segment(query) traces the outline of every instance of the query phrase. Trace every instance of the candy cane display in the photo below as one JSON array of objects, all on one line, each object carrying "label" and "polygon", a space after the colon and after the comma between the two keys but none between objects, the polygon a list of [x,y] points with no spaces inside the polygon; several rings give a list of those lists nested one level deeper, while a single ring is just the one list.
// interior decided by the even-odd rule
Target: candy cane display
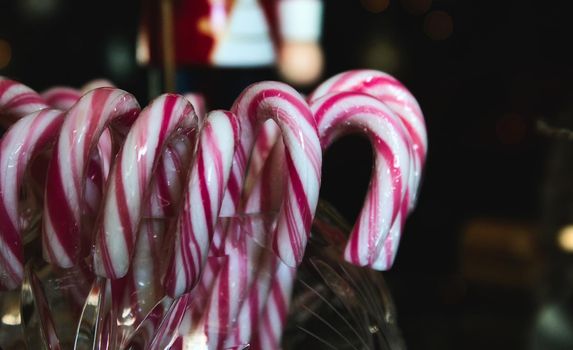
[{"label": "candy cane display", "polygon": [[[34,212],[34,202],[25,209],[21,200],[24,177],[34,159],[32,186],[45,185],[43,200],[42,242],[45,258],[58,267],[90,266],[101,281],[109,280],[111,298],[102,313],[108,341],[122,348],[136,342],[137,334],[146,334],[144,348],[186,347],[278,349],[286,322],[298,264],[302,261],[318,200],[323,152],[339,137],[354,132],[366,135],[374,150],[373,173],[362,210],[346,244],[343,258],[354,264],[382,270],[392,266],[406,216],[413,205],[426,155],[427,140],[423,116],[416,101],[404,86],[386,73],[362,70],[344,73],[327,80],[306,100],[292,88],[276,81],[251,84],[236,100],[229,112],[218,110],[205,114],[204,99],[199,95],[161,95],[142,111],[133,96],[97,80],[77,90],[57,86],[39,95],[23,85],[0,77],[0,125],[12,125],[0,143],[0,176],[0,289],[14,289],[22,283],[24,261],[22,231],[28,232],[28,212]],[[169,311],[153,307],[172,305]]]},{"label": "candy cane display", "polygon": [[175,228],[176,235],[174,252],[168,266],[164,284],[168,295],[173,296],[178,296],[192,289],[197,282],[206,260],[209,247],[225,191],[231,168],[235,147],[240,134],[237,119],[233,113],[221,111],[216,111],[209,114],[202,128],[198,146],[189,177],[186,182],[188,186],[185,192],[182,207]]},{"label": "candy cane display", "polygon": [[86,254],[90,244],[89,227],[82,227],[82,217],[85,209],[84,194],[85,175],[90,156],[106,126],[112,122],[124,127],[131,124],[139,112],[139,105],[133,96],[121,90],[112,88],[100,88],[89,92],[80,99],[67,113],[49,165],[44,208],[44,217],[43,244],[45,257],[54,264],[61,267],[71,267],[81,255]]},{"label": "candy cane display", "polygon": [[4,170],[0,171],[0,289],[13,289],[21,284],[23,277],[23,269],[24,261],[22,239],[23,222],[19,197],[26,170],[35,156],[55,140],[63,122],[63,113],[56,110],[44,109],[21,119],[12,126],[3,137],[0,144],[0,168]]},{"label": "candy cane display", "polygon": [[[340,136],[350,132],[362,132],[368,137],[374,149],[375,161],[369,188],[361,211],[349,239],[344,254],[345,260],[360,266],[373,266],[382,248],[384,242],[394,222],[399,218],[407,189],[405,182],[409,177],[410,151],[409,137],[399,118],[382,102],[368,95],[357,93],[344,92],[329,94],[311,103],[311,108],[317,121],[323,149],[325,149]],[[384,264],[377,264],[378,268],[385,269],[389,267]]]},{"label": "candy cane display", "polygon": [[417,196],[418,188],[427,152],[427,133],[424,118],[420,106],[414,97],[406,87],[391,75],[375,70],[353,70],[336,75],[326,81],[316,88],[309,98],[311,102],[331,92],[351,91],[365,93],[374,96],[386,104],[402,121],[410,136],[413,166],[410,172],[409,187],[409,210],[413,208]]},{"label": "candy cane display", "polygon": [[0,125],[4,127],[8,127],[20,118],[24,116],[45,108],[48,108],[48,106],[41,97],[35,91],[20,83],[0,76]]},{"label": "candy cane display", "polygon": [[190,134],[197,125],[197,118],[190,103],[180,96],[174,95],[162,95],[145,108],[130,130],[112,168],[105,195],[101,223],[97,230],[95,240],[94,267],[97,275],[115,279],[126,275],[136,240],[136,234],[142,215],[142,204],[146,199],[153,173],[168,143],[177,137]]}]

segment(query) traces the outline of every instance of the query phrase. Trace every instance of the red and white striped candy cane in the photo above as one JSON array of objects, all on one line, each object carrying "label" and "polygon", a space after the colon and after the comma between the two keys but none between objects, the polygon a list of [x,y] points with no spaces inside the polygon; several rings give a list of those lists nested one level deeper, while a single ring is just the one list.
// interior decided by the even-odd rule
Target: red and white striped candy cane
[{"label": "red and white striped candy cane", "polygon": [[[347,133],[360,132],[369,138],[374,150],[374,167],[365,201],[345,249],[344,256],[347,261],[360,266],[374,266],[389,231],[396,220],[400,221],[403,209],[402,205],[407,192],[406,182],[409,176],[410,156],[410,140],[400,119],[381,101],[369,95],[349,92],[329,94],[311,103],[311,107],[317,122],[323,149],[325,149],[339,137]],[[378,264],[379,268],[389,268]]]},{"label": "red and white striped candy cane", "polygon": [[89,235],[91,228],[82,226],[83,215],[86,209],[85,200],[85,178],[92,152],[95,148],[102,133],[109,123],[117,124],[120,131],[131,125],[139,112],[139,105],[132,95],[122,90],[111,88],[100,88],[89,92],[80,99],[67,113],[49,165],[44,207],[44,217],[43,244],[45,256],[52,263],[61,267],[72,267],[81,255],[86,254],[91,242]]},{"label": "red and white striped candy cane", "polygon": [[14,123],[15,121],[24,116],[48,107],[44,100],[35,91],[20,83],[0,76],[0,126],[7,127]]},{"label": "red and white striped candy cane", "polygon": [[[124,278],[124,290],[128,305],[121,308],[130,307],[137,318],[134,326],[137,326],[150,309],[164,294],[161,279],[157,278],[165,267],[165,260],[164,256],[166,245],[172,243],[173,238],[165,234],[171,223],[178,215],[178,210],[184,183],[188,175],[187,167],[193,154],[189,150],[194,151],[198,130],[191,135],[186,135],[167,147],[152,180],[149,198],[144,204],[144,216],[139,227],[134,255],[128,273]],[[192,105],[197,113],[198,109],[196,105],[202,102],[202,96],[194,94],[191,102],[189,96],[184,96]],[[199,126],[203,123],[204,115],[197,114]]]},{"label": "red and white striped candy cane", "polygon": [[[226,346],[249,343],[252,349],[278,349],[290,302],[290,294],[296,273],[296,269],[290,267],[281,262],[274,253],[267,249],[258,249],[255,259],[249,262],[254,268],[255,277],[247,298],[242,305],[234,332],[227,338]],[[251,232],[261,231],[264,233],[272,230],[275,223],[266,216],[276,212],[280,207],[284,190],[282,184],[284,177],[284,146],[281,138],[277,139],[271,152],[258,175],[252,191],[249,195],[245,211],[253,215],[251,219],[246,225]],[[270,240],[258,235],[257,240],[263,247],[270,246]],[[247,226],[250,223],[255,225]]]},{"label": "red and white striped candy cane", "polygon": [[[245,209],[241,199],[245,196],[243,187],[248,163],[255,141],[255,137],[263,124],[270,118],[277,124],[281,132],[284,145],[285,173],[283,185],[285,195],[282,199],[275,227],[269,239],[271,248],[291,266],[295,266],[302,260],[313,216],[316,208],[320,179],[321,155],[314,121],[306,103],[296,91],[285,84],[274,82],[262,82],[251,85],[239,96],[232,109],[238,116],[241,126],[241,143],[235,154],[235,161],[229,181],[224,213],[230,216]],[[211,291],[212,298],[205,312],[205,321],[209,342],[209,347],[215,349],[223,346],[226,339],[233,333],[242,304],[249,295],[249,290],[257,275],[256,262],[261,255],[260,246],[253,240],[246,237],[245,227],[241,227],[240,217],[236,217],[223,233],[223,252],[228,260],[221,265]]]},{"label": "red and white striped candy cane", "polygon": [[264,302],[260,313],[257,327],[255,327],[250,343],[253,350],[274,349],[280,349],[280,344],[283,331],[286,325],[292,294],[293,287],[296,279],[296,269],[289,267],[282,263],[278,262],[279,266],[276,269],[271,282],[270,293],[267,294],[267,298]]},{"label": "red and white striped candy cane", "polygon": [[233,157],[240,133],[238,122],[235,115],[230,112],[220,111],[215,111],[208,114],[199,136],[199,142],[187,182],[187,186],[175,229],[175,248],[168,265],[164,283],[167,294],[174,297],[178,296],[192,289],[198,281],[205,263],[230,173]]},{"label": "red and white striped candy cane", "polygon": [[232,111],[238,116],[241,127],[241,142],[234,156],[235,161],[229,181],[228,189],[224,202],[224,208],[221,215],[234,215],[242,206],[241,199],[248,163],[258,130],[267,120],[272,119],[280,128],[285,148],[285,185],[287,190],[279,212],[276,230],[273,235],[273,248],[284,262],[290,266],[296,266],[302,259],[312,221],[318,200],[322,157],[314,119],[307,104],[298,93],[288,85],[276,82],[260,82],[252,85],[245,89],[235,102]]},{"label": "red and white striped candy cane", "polygon": [[45,100],[47,104],[54,108],[66,111],[72,107],[80,98],[82,95],[79,90],[68,87],[53,87],[41,93],[41,97]]},{"label": "red and white striped candy cane", "polygon": [[[105,129],[98,142],[97,151],[92,154],[88,164],[86,179],[85,192],[87,216],[95,216],[98,210],[104,183],[110,168],[112,153],[112,142],[111,135],[108,129]],[[76,89],[62,86],[63,87],[54,87],[47,90],[41,94],[42,98],[53,108],[65,111],[69,110],[82,96],[82,92]]]},{"label": "red and white striped candy cane", "polygon": [[112,168],[105,195],[101,218],[101,223],[97,229],[95,240],[94,267],[96,274],[114,279],[123,277],[127,272],[135,245],[137,229],[142,217],[146,197],[149,193],[149,187],[152,176],[167,145],[178,137],[191,134],[197,125],[197,119],[190,103],[181,96],[167,94],[159,97],[144,109],[130,130]]},{"label": "red and white striped candy cane", "polygon": [[327,80],[314,90],[309,98],[311,102],[331,92],[351,91],[365,93],[374,96],[386,104],[402,121],[411,139],[411,150],[413,154],[409,183],[409,210],[413,209],[427,152],[427,133],[424,118],[419,104],[407,88],[395,78],[386,73],[374,70],[353,70],[339,74]]},{"label": "red and white striped candy cane", "polygon": [[237,325],[237,319],[241,306],[248,295],[248,276],[254,273],[247,270],[254,267],[248,265],[249,258],[245,256],[254,251],[253,246],[248,246],[249,242],[240,234],[241,227],[236,222],[232,222],[230,226],[226,228],[227,235],[237,235],[233,238],[226,237],[227,240],[238,239],[233,245],[233,249],[227,247],[227,254],[219,261],[217,273],[215,275],[209,294],[208,302],[203,311],[203,318],[199,325],[203,325],[205,333],[208,339],[209,349],[221,349],[225,345],[225,341],[230,335],[234,333],[234,329]]},{"label": "red and white striped candy cane", "polygon": [[297,270],[288,266],[283,263],[271,252],[267,250],[261,250],[258,259],[259,266],[255,267],[257,271],[256,279],[250,289],[247,297],[242,305],[236,322],[236,326],[226,340],[226,347],[240,344],[250,344],[252,349],[278,349],[283,329],[286,323],[291,297],[292,288],[294,284]]},{"label": "red and white striped candy cane", "polygon": [[21,284],[23,277],[23,267],[24,261],[22,241],[23,223],[19,198],[25,173],[33,158],[55,140],[63,122],[63,112],[49,109],[45,109],[20,119],[6,133],[0,143],[0,168],[4,170],[0,171],[0,289],[14,289]]},{"label": "red and white striped candy cane", "polygon": [[180,142],[167,148],[163,155],[161,164],[159,165],[151,184],[149,200],[144,203],[144,215],[137,234],[137,240],[134,254],[129,271],[125,278],[127,279],[125,292],[130,298],[131,308],[135,309],[138,320],[145,316],[151,307],[164,295],[161,281],[158,277],[162,272],[165,262],[165,252],[164,241],[166,240],[165,233],[171,222],[177,215],[177,210],[187,172],[188,159],[191,155],[190,149],[193,142]]}]

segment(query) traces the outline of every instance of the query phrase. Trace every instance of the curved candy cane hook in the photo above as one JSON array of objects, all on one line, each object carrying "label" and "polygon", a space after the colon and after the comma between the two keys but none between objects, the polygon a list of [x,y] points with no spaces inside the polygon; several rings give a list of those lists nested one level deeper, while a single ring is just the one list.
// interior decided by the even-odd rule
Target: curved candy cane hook
[{"label": "curved candy cane hook", "polygon": [[168,295],[176,297],[192,289],[199,280],[205,264],[227,185],[231,170],[233,156],[239,140],[240,130],[236,116],[232,112],[222,111],[213,111],[208,114],[200,133],[198,145],[189,176],[186,182],[187,186],[175,227],[175,243],[174,252],[169,258],[164,281],[165,290]]},{"label": "curved candy cane hook", "polygon": [[39,94],[30,88],[18,82],[0,76],[0,126],[7,127],[14,123],[17,120],[31,113],[47,108],[48,106]]},{"label": "curved candy cane hook", "polygon": [[229,182],[228,191],[224,204],[224,213],[233,214],[243,205],[242,191],[245,180],[248,160],[255,144],[255,137],[258,131],[267,120],[272,119],[278,126],[281,132],[285,148],[286,186],[287,190],[278,215],[276,229],[273,235],[273,249],[288,266],[295,266],[301,262],[318,200],[322,157],[316,127],[316,123],[307,104],[298,93],[288,85],[276,82],[260,82],[252,85],[245,89],[235,102],[232,109],[239,119],[241,126],[241,142],[235,156],[235,162]]},{"label": "curved candy cane hook", "polygon": [[90,229],[82,224],[83,215],[86,210],[85,199],[85,180],[91,155],[108,124],[113,123],[121,133],[132,124],[139,111],[139,106],[135,98],[127,92],[113,88],[100,88],[89,92],[80,99],[67,113],[49,165],[44,208],[44,217],[43,244],[45,257],[54,264],[61,267],[70,267],[74,265],[82,254],[87,254],[91,240],[85,237]]},{"label": "curved candy cane hook", "polygon": [[159,97],[143,110],[127,134],[121,150],[113,165],[104,198],[103,208],[100,213],[101,223],[97,229],[95,240],[94,265],[96,274],[113,279],[123,277],[127,273],[136,242],[136,235],[143,213],[145,198],[148,194],[152,178],[167,145],[178,137],[189,135],[196,129],[198,120],[191,104],[181,96],[167,94]]},{"label": "curved candy cane hook", "polygon": [[390,229],[396,221],[400,222],[400,215],[404,215],[402,206],[407,190],[406,181],[409,175],[410,156],[409,147],[409,139],[401,122],[385,104],[369,95],[347,92],[329,94],[311,103],[311,108],[316,119],[323,149],[325,149],[339,137],[347,133],[358,132],[368,137],[374,149],[374,168],[362,210],[352,231],[344,255],[346,260],[361,266],[375,266],[380,252]]},{"label": "curved candy cane hook", "polygon": [[22,241],[23,222],[19,197],[26,170],[34,158],[55,140],[64,120],[64,112],[48,109],[44,109],[18,120],[6,133],[0,143],[0,195],[0,289],[13,289],[21,285],[23,278],[23,270],[24,261]]},{"label": "curved candy cane hook", "polygon": [[409,183],[409,200],[410,211],[414,207],[423,168],[427,152],[427,133],[424,118],[419,104],[407,88],[395,78],[386,73],[374,70],[353,70],[335,75],[321,84],[308,98],[311,102],[329,93],[346,91],[359,92],[371,95],[383,102],[400,118],[408,132],[411,142],[412,162]]}]

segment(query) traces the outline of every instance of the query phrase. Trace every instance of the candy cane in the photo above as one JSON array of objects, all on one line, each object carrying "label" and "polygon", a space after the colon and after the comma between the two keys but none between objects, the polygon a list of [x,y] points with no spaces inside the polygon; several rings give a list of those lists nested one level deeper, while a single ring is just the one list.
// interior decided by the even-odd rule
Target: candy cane
[{"label": "candy cane", "polygon": [[41,97],[45,100],[47,104],[54,108],[66,111],[72,107],[80,98],[82,94],[79,90],[67,87],[54,87],[42,92]]},{"label": "candy cane", "polygon": [[157,276],[161,275],[165,259],[162,255],[164,251],[165,232],[169,226],[169,222],[176,217],[184,181],[186,177],[186,166],[189,162],[190,151],[192,142],[188,144],[179,141],[177,144],[167,148],[163,155],[163,159],[156,172],[151,184],[149,200],[144,205],[144,215],[137,234],[137,240],[134,255],[126,278],[126,293],[131,299],[131,307],[135,309],[139,318],[145,315],[151,306],[163,295],[161,281]]},{"label": "candy cane", "polygon": [[396,220],[401,221],[400,217],[407,187],[404,183],[409,177],[409,138],[399,118],[382,102],[368,95],[357,93],[343,92],[329,94],[311,103],[311,107],[317,122],[323,150],[340,136],[350,132],[362,132],[368,137],[374,149],[375,163],[368,191],[358,219],[350,235],[349,242],[345,249],[344,256],[347,261],[362,266],[375,266],[384,269],[390,267],[376,261],[389,231]]},{"label": "candy cane", "polygon": [[141,223],[139,227],[134,254],[128,272],[125,277],[111,281],[113,288],[116,292],[111,301],[118,312],[118,324],[122,325],[117,333],[122,343],[148,319],[148,313],[164,295],[161,285],[160,275],[163,261],[165,233],[166,229],[176,213],[183,182],[186,176],[186,169],[187,159],[191,155],[189,151],[194,143],[194,137],[184,137],[167,147],[151,182],[149,200],[142,204],[143,214]]},{"label": "candy cane", "polygon": [[58,139],[49,165],[44,207],[44,217],[43,244],[45,256],[52,263],[61,267],[71,267],[81,255],[85,254],[91,240],[85,237],[89,228],[82,226],[82,217],[85,209],[84,200],[84,192],[85,176],[90,156],[98,141],[105,127],[111,122],[120,126],[119,131],[132,124],[139,111],[139,105],[133,96],[121,90],[112,88],[100,88],[89,92],[85,95],[68,111]]},{"label": "candy cane", "polygon": [[284,264],[271,252],[267,250],[261,250],[257,266],[253,266],[257,271],[256,279],[250,289],[248,295],[241,307],[235,327],[225,343],[228,347],[240,344],[250,344],[252,349],[278,349],[282,332],[286,323],[291,297],[292,288],[295,282],[296,270]]},{"label": "candy cane", "polygon": [[122,277],[127,273],[136,240],[136,232],[142,216],[142,206],[148,194],[148,189],[153,173],[166,146],[177,137],[192,133],[198,124],[192,107],[183,97],[175,95],[162,95],[145,108],[127,135],[121,151],[116,159],[112,169],[105,196],[101,224],[96,233],[94,259],[94,267],[96,274],[114,279]]},{"label": "candy cane", "polygon": [[[98,142],[97,151],[92,154],[88,164],[86,176],[85,192],[87,216],[96,216],[98,210],[104,183],[110,168],[112,154],[112,139],[109,130],[105,129]],[[69,110],[82,96],[82,91],[68,87],[53,87],[43,92],[41,96],[52,108],[59,109],[63,111]]]},{"label": "candy cane", "polygon": [[[254,260],[248,262],[253,268],[256,276],[248,295],[240,310],[237,323],[231,335],[227,337],[226,346],[232,346],[238,344],[249,344],[254,349],[272,349],[279,348],[278,344],[285,323],[290,301],[290,292],[294,283],[296,269],[289,267],[280,261],[273,252],[267,249],[258,249]],[[276,222],[267,217],[279,209],[282,199],[284,190],[282,184],[284,177],[284,145],[281,138],[277,138],[271,152],[258,175],[252,191],[249,195],[245,209],[246,213],[252,213],[245,226],[252,234],[261,230],[263,234],[272,230],[273,226]],[[256,239],[262,247],[270,247],[270,240],[258,234]]]},{"label": "candy cane", "polygon": [[176,236],[174,253],[170,259],[164,283],[167,294],[174,297],[178,296],[194,287],[203,269],[225,191],[231,168],[235,148],[239,135],[239,127],[235,115],[229,112],[216,111],[209,114],[201,131],[199,142],[189,178],[186,182],[188,186],[184,196],[182,208],[175,227]]},{"label": "candy cane", "polygon": [[314,120],[306,103],[296,91],[287,85],[275,82],[262,82],[251,85],[237,99],[232,110],[238,117],[241,125],[241,142],[235,155],[235,161],[229,181],[228,190],[224,200],[222,214],[233,215],[241,206],[242,190],[247,168],[247,163],[255,142],[255,137],[262,124],[269,119],[273,119],[280,129],[285,146],[286,182],[287,191],[279,213],[277,227],[274,233],[273,249],[288,266],[295,266],[301,261],[318,199],[318,191],[320,184],[320,170],[322,158]]},{"label": "candy cane", "polygon": [[280,343],[283,331],[286,325],[293,288],[296,276],[296,270],[285,265],[279,262],[279,266],[277,267],[273,276],[270,291],[266,300],[262,306],[257,326],[254,330],[251,340],[251,349],[255,350],[260,349],[280,349]]},{"label": "candy cane", "polygon": [[[280,127],[284,146],[285,171],[284,182],[285,195],[281,203],[274,230],[268,239],[269,243],[282,259],[294,266],[301,261],[317,201],[320,173],[321,155],[314,121],[306,103],[296,91],[284,84],[273,82],[262,82],[250,86],[239,96],[232,109],[237,115],[241,124],[241,143],[236,152],[234,166],[232,170],[224,203],[225,209],[221,215],[231,216],[244,209],[245,204],[240,201],[245,196],[242,192],[248,160],[255,143],[254,139],[264,122],[271,119]],[[224,236],[215,238],[222,241],[226,262],[221,264],[215,278],[211,291],[212,298],[205,311],[205,322],[210,348],[217,348],[223,345],[227,337],[234,332],[237,317],[242,305],[257,274],[257,267],[254,263],[261,254],[259,245],[252,239],[248,239],[240,217],[231,218],[228,228],[221,232]]]},{"label": "candy cane", "polygon": [[[184,183],[188,174],[187,166],[190,162],[192,154],[191,150],[195,148],[197,132],[180,138],[167,147],[150,186],[149,200],[144,203],[144,216],[139,228],[134,255],[128,273],[124,278],[125,298],[129,304],[121,307],[130,307],[134,312],[136,319],[134,326],[138,325],[140,321],[155,303],[163,295],[162,280],[156,276],[161,275],[165,266],[165,260],[162,256],[173,239],[170,235],[165,235],[171,221],[178,216],[178,210]],[[198,120],[198,125],[202,125],[204,117],[204,105],[203,96],[196,94],[186,94],[185,98],[190,101],[197,114]]]},{"label": "candy cane", "polygon": [[427,152],[427,133],[423,114],[417,101],[407,88],[396,79],[388,74],[374,70],[354,70],[341,73],[329,79],[316,88],[309,98],[311,102],[331,92],[351,91],[365,93],[374,96],[386,104],[402,121],[411,139],[412,163],[409,182],[409,210],[413,209],[417,195],[419,183]]},{"label": "candy cane", "polygon": [[20,118],[24,116],[45,108],[49,107],[36,92],[28,87],[20,83],[0,76],[0,125],[4,127],[8,127]]},{"label": "candy cane", "polygon": [[56,138],[64,119],[61,111],[45,109],[20,119],[6,133],[0,144],[0,200],[0,289],[14,289],[22,283],[24,258],[23,253],[22,238],[23,222],[19,197],[25,173],[33,158],[50,144]]}]

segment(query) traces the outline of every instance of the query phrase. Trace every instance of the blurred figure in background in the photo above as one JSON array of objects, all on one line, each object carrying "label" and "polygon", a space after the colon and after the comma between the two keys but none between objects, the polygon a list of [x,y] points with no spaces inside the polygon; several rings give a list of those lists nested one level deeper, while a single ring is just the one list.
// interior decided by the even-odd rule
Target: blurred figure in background
[{"label": "blurred figure in background", "polygon": [[[173,89],[179,92],[199,91],[205,94],[208,105],[217,108],[229,108],[231,103],[244,87],[254,82],[267,79],[273,79],[276,75],[275,66],[277,62],[282,76],[288,81],[296,85],[307,85],[316,81],[321,75],[323,57],[319,44],[323,7],[321,0],[143,0],[143,9],[137,49],[137,56],[139,63],[149,66],[150,96],[157,95],[160,91]],[[176,82],[174,87],[162,86],[161,81],[169,81],[160,75],[162,71],[169,75],[169,64],[174,64]]]}]

